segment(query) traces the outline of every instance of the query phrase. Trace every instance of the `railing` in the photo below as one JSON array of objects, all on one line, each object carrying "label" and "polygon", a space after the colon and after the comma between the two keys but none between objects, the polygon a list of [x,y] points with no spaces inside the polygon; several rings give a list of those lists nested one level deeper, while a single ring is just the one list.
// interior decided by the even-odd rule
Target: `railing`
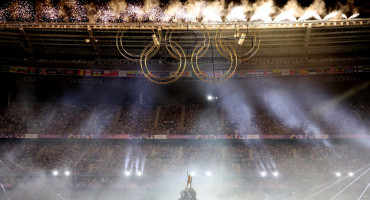
[{"label": "railing", "polygon": [[[112,23],[90,23],[78,22],[74,23],[44,22],[28,22],[24,23],[18,22],[0,22],[0,29],[17,29],[21,28],[34,29],[80,29],[84,30],[91,29],[114,30],[118,30],[126,28],[132,29],[147,30],[157,29],[160,28],[166,30],[166,29],[183,30],[196,30],[201,28],[199,23],[194,23],[190,22],[186,23],[170,23],[134,22]],[[288,28],[324,27],[352,26],[370,25],[370,18],[365,18],[363,19],[354,19],[332,20],[319,20],[297,21],[268,22],[259,21],[251,22],[261,29]],[[237,21],[235,22],[213,23],[205,23],[200,25],[210,30],[215,30],[220,28],[225,29],[233,29],[237,26],[245,26],[250,22],[244,21]]]}]

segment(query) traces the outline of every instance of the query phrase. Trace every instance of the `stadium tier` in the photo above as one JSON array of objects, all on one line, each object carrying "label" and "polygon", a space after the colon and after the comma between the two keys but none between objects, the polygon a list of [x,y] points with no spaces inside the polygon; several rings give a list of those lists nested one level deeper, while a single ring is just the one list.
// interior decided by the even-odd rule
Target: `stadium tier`
[{"label": "stadium tier", "polygon": [[[214,45],[199,55],[199,64],[201,69],[206,71],[219,70],[227,70],[225,64],[229,65],[229,61],[218,52],[215,40],[219,37],[223,41],[228,41],[233,44],[239,60],[237,70],[286,69],[329,67],[363,66],[368,64],[369,59],[367,51],[369,23],[369,19],[334,19],[326,20],[290,21],[267,22],[259,21],[251,22],[199,23],[137,23],[86,23],[38,22],[32,23],[28,22],[0,22],[0,33],[2,65],[38,68],[55,68],[84,69],[88,68],[106,70],[140,71],[140,55],[145,47],[153,41],[152,34],[156,33],[161,40],[160,46],[178,49],[179,53],[182,49],[187,60],[187,66],[185,71],[191,71],[190,59],[195,46],[200,42],[208,41],[209,45]],[[160,48],[156,54],[148,58],[149,69],[153,71],[176,71],[179,63],[177,59],[176,51],[169,53]],[[253,59],[242,59],[241,54],[252,55]],[[172,39],[175,43],[167,42]],[[180,46],[173,47],[174,43]],[[165,63],[167,68],[162,68]],[[257,48],[250,52],[253,47]]]},{"label": "stadium tier", "polygon": [[[142,135],[149,139],[151,135],[215,135],[224,135],[236,137],[248,135],[268,134],[277,135],[317,135],[356,134],[356,132],[348,132],[330,124],[330,119],[315,116],[315,111],[310,108],[291,107],[291,111],[307,113],[307,121],[301,121],[294,127],[284,124],[284,120],[276,119],[274,115],[269,113],[265,105],[255,105],[253,114],[248,114],[238,109],[237,105],[225,107],[221,105],[210,105],[204,104],[182,105],[141,106],[137,104],[120,106],[116,105],[75,105],[71,104],[49,105],[37,104],[31,106],[16,104],[1,110],[0,125],[1,123],[0,137],[20,137],[31,134],[48,135],[74,136],[83,135],[92,137],[100,135]],[[333,112],[328,118],[337,115],[338,120],[349,124],[362,123],[367,129],[370,125],[369,115],[370,109],[369,104],[357,104],[355,105],[344,105]],[[310,123],[315,123],[317,130],[310,127]],[[350,113],[342,114],[348,109]]]},{"label": "stadium tier", "polygon": [[[0,181],[11,196],[17,197],[17,193],[24,195],[30,195],[35,191],[39,191],[37,196],[41,197],[48,196],[54,198],[56,194],[39,190],[47,184],[49,189],[58,191],[64,197],[87,199],[97,190],[107,193],[95,195],[117,199],[119,194],[136,198],[140,194],[144,198],[149,198],[152,194],[166,196],[183,187],[184,174],[188,171],[194,177],[193,185],[197,190],[199,196],[217,197],[234,193],[238,199],[241,194],[248,195],[253,199],[261,198],[261,193],[267,193],[277,196],[292,195],[294,199],[308,198],[313,195],[317,199],[324,199],[333,195],[332,191],[326,191],[317,195],[314,186],[329,187],[332,183],[331,190],[339,190],[357,178],[361,179],[351,188],[351,192],[362,191],[363,182],[369,179],[369,160],[368,147],[357,146],[357,141],[340,141],[323,143],[311,142],[302,143],[275,141],[266,141],[246,144],[242,142],[217,142],[207,141],[189,142],[177,141],[172,143],[147,141],[138,143],[134,142],[110,141],[44,141],[32,141],[14,141],[2,142],[1,151]],[[348,198],[351,194],[345,193],[340,197]],[[251,192],[257,188],[264,192]],[[220,191],[212,193],[215,188]],[[172,191],[163,194],[167,189]],[[300,195],[295,198],[295,193]],[[147,192],[139,194],[143,190]]]},{"label": "stadium tier", "polygon": [[240,0],[170,0],[7,0],[0,3],[0,200],[253,200],[370,200],[370,28],[369,1],[297,0]]}]

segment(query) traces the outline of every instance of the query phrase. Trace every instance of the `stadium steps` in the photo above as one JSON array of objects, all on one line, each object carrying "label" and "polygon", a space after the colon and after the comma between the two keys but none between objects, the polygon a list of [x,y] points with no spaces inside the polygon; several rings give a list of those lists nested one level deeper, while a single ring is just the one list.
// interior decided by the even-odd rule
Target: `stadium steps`
[{"label": "stadium steps", "polygon": [[122,106],[119,106],[119,108],[117,112],[116,113],[115,117],[113,121],[113,126],[114,128],[117,124],[120,118],[122,111],[123,107],[122,109]]},{"label": "stadium steps", "polygon": [[296,149],[292,149],[292,152],[294,159],[298,159],[297,150]]},{"label": "stadium steps", "polygon": [[180,146],[179,148],[178,155],[179,156],[177,156],[180,161],[183,157],[183,146]]},{"label": "stadium steps", "polygon": [[225,127],[225,111],[223,110],[221,110],[221,122],[220,120],[221,124],[221,127]]},{"label": "stadium steps", "polygon": [[108,152],[107,156],[102,156],[97,159],[91,160],[90,164],[88,168],[88,172],[91,173],[93,173],[99,171],[99,169],[103,168],[106,163],[110,163],[109,162],[113,156],[114,150],[112,149]]},{"label": "stadium steps", "polygon": [[108,154],[107,161],[110,161],[112,158],[114,151],[115,150],[111,149]]},{"label": "stadium steps", "polygon": [[253,154],[253,150],[251,149],[247,150],[249,151],[249,158],[250,160],[254,160]]},{"label": "stadium steps", "polygon": [[94,171],[95,165],[96,164],[90,164],[89,167],[88,172],[91,173]]},{"label": "stadium steps", "polygon": [[98,171],[103,168],[105,163],[109,163],[111,156],[112,158],[113,150],[110,150],[107,157],[100,157],[99,159],[95,160],[90,163],[88,171],[89,173],[93,173]]},{"label": "stadium steps", "polygon": [[182,105],[181,117],[180,124],[180,128],[184,128],[185,114],[185,110],[186,106],[184,105]]},{"label": "stadium steps", "polygon": [[44,147],[40,148],[39,152],[37,153],[37,157],[38,159],[42,157],[40,156],[42,156],[44,152],[47,147],[48,146],[42,146]]},{"label": "stadium steps", "polygon": [[85,149],[80,155],[77,161],[75,161],[74,165],[76,168],[82,159],[83,158],[85,157],[89,150],[87,149]]},{"label": "stadium steps", "polygon": [[51,121],[51,120],[54,116],[57,109],[57,107],[54,107],[53,111],[51,112],[49,117],[48,118],[46,122],[45,127],[49,127],[49,125]]},{"label": "stadium steps", "polygon": [[22,116],[22,120],[21,123],[23,124],[27,124],[25,125],[29,124],[27,123],[29,119],[28,118],[29,114],[32,110],[33,109],[29,107],[29,109],[28,107],[26,113]]},{"label": "stadium steps", "polygon": [[160,111],[161,107],[159,106],[158,105],[155,117],[154,126],[156,129],[158,126],[159,119],[160,113]]}]

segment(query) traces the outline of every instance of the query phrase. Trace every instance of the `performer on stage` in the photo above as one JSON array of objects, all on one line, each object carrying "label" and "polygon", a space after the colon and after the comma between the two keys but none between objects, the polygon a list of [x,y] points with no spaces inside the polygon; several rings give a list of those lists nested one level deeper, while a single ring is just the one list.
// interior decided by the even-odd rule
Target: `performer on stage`
[{"label": "performer on stage", "polygon": [[187,171],[187,186],[186,184],[187,188],[189,184],[191,188],[192,186],[192,177]]},{"label": "performer on stage", "polygon": [[[180,194],[181,196],[179,200],[197,200],[196,196],[196,192],[192,186],[192,178],[191,173],[190,175],[187,171],[187,184],[185,188]],[[190,188],[189,186],[190,184]]]}]

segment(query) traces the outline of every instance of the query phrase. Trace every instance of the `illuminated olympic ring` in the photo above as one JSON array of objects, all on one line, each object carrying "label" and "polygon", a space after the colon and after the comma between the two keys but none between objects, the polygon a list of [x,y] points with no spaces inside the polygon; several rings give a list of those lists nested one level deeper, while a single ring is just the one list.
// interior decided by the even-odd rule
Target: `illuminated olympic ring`
[{"label": "illuminated olympic ring", "polygon": [[[176,59],[180,59],[179,58],[174,52],[173,45],[171,44],[175,41],[172,40],[172,34],[174,30],[172,29],[168,29],[166,32],[164,40],[165,42],[165,46],[170,55]],[[211,39],[210,34],[207,28],[202,24],[198,24],[201,28],[202,26],[204,40],[203,41],[204,44],[206,44],[206,48],[203,48],[202,52],[200,52],[198,56],[199,58],[203,56],[207,52],[210,45],[210,41]],[[186,58],[191,58],[192,55],[188,54],[190,55],[185,55]]]},{"label": "illuminated olympic ring", "polygon": [[[255,45],[247,52],[238,55],[238,60],[239,62],[244,61],[246,61],[253,57],[257,52],[259,49],[261,38],[260,33],[256,26],[253,24],[249,25],[246,25],[253,27],[253,34],[252,32],[253,38],[253,42]],[[222,38],[223,29],[219,28],[216,33],[215,37],[215,41],[216,47],[219,53],[225,58],[229,60],[230,60],[230,56],[227,53],[227,51],[223,43],[225,43],[225,42]]]},{"label": "illuminated olympic ring", "polygon": [[[140,61],[140,57],[141,55],[131,53],[127,51],[124,47],[123,43],[124,33],[129,29],[122,29],[124,30],[119,30],[116,35],[116,46],[120,54],[127,59],[134,62],[138,62]],[[152,51],[150,55],[148,55],[148,58],[152,58],[159,50],[159,47]],[[159,36],[159,41],[161,40],[161,36],[160,34],[156,34],[154,30],[153,29],[153,33]]]},{"label": "illuminated olympic ring", "polygon": [[147,61],[156,49],[159,49],[159,47],[165,45],[161,42],[160,45],[155,45],[154,42],[151,42],[145,47],[140,56],[140,65],[145,77],[152,82],[158,84],[169,84],[179,79],[185,70],[186,66],[186,60],[185,53],[179,44],[173,41],[174,46],[176,46],[172,49],[177,53],[177,55],[179,58],[179,66],[176,72],[172,73],[170,76],[166,77],[160,77],[155,75],[151,72],[150,71],[147,66]]},{"label": "illuminated olympic ring", "polygon": [[209,76],[199,68],[198,63],[198,55],[203,49],[205,45],[200,42],[195,48],[192,54],[191,59],[192,68],[197,77],[203,81],[209,83],[221,83],[227,80],[232,77],[237,67],[237,55],[235,50],[228,42],[224,42],[227,44],[224,47],[228,54],[230,58],[230,66],[228,70],[223,74],[219,76]]}]

